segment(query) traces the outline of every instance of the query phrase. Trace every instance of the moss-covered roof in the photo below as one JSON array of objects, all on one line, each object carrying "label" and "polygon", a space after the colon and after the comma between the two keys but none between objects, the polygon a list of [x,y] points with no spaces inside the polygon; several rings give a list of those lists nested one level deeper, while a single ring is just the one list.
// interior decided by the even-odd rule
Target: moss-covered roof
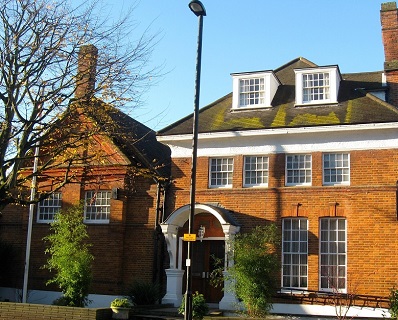
[{"label": "moss-covered roof", "polygon": [[[347,74],[342,74],[338,97],[338,103],[327,105],[295,106],[295,78],[294,69],[317,67],[315,64],[303,58],[297,58],[275,70],[275,74],[281,83],[269,108],[242,110],[232,110],[232,92],[200,110],[199,119],[199,133],[212,132],[293,127],[299,127],[372,123],[393,122],[398,121],[398,109],[369,93],[369,91],[384,90],[382,79],[382,71]],[[160,135],[192,134],[192,114],[157,132]]]}]

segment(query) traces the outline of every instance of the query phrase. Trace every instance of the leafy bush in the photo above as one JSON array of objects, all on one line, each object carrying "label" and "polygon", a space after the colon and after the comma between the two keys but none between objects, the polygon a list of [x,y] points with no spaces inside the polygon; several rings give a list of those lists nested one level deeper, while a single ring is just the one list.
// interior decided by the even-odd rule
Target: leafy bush
[{"label": "leafy bush", "polygon": [[134,281],[129,287],[127,295],[135,304],[140,305],[149,305],[154,304],[160,299],[160,294],[159,285],[155,283],[143,281]]},{"label": "leafy bush", "polygon": [[398,319],[398,289],[392,288],[390,291],[389,300],[390,304],[389,311],[392,319]]},{"label": "leafy bush", "polygon": [[89,302],[87,298],[92,277],[91,265],[94,257],[90,254],[88,249],[90,245],[85,242],[88,237],[86,226],[83,222],[83,206],[79,204],[57,214],[54,221],[49,229],[53,232],[43,239],[50,244],[45,252],[51,255],[44,268],[55,272],[54,277],[47,281],[47,285],[53,283],[58,285],[64,296],[54,302],[64,305],[79,307],[85,307]]},{"label": "leafy bush", "polygon": [[276,292],[278,275],[280,271],[280,260],[278,255],[280,243],[280,238],[277,227],[273,224],[268,226],[259,226],[253,229],[250,233],[240,234],[236,236],[233,243],[234,259],[234,265],[228,270],[229,276],[235,283],[234,289],[238,298],[242,300],[247,312],[251,316],[262,317],[267,315],[272,305],[271,304],[272,295]]},{"label": "leafy bush", "polygon": [[[201,320],[205,317],[204,316],[208,314],[209,310],[208,306],[205,299],[203,295],[198,292],[195,292],[192,296],[192,318],[197,320]],[[184,314],[185,310],[185,294],[182,299],[182,302],[178,310],[179,315],[180,314]]]}]

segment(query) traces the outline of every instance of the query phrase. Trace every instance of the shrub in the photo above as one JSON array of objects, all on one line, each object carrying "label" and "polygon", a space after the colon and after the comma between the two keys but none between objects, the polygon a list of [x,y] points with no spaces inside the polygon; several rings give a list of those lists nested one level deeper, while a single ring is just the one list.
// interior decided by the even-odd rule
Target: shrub
[{"label": "shrub", "polygon": [[154,304],[160,299],[159,285],[155,283],[142,281],[134,281],[129,287],[127,296],[137,305],[147,305]]},{"label": "shrub", "polygon": [[91,267],[93,256],[89,253],[88,249],[90,245],[85,242],[88,237],[86,226],[83,222],[83,206],[79,204],[57,214],[54,221],[49,229],[53,232],[43,239],[50,244],[45,252],[51,255],[44,268],[55,272],[54,277],[46,282],[48,284],[54,283],[63,291],[63,296],[55,302],[70,306],[81,307],[85,306],[90,302],[87,298],[92,277]]},{"label": "shrub", "polygon": [[[204,316],[208,314],[209,310],[209,309],[203,294],[198,293],[200,292],[195,292],[192,296],[192,318],[197,320],[201,320],[205,317]],[[180,314],[184,314],[185,310],[185,294],[182,299],[182,302],[178,310],[179,315]]]},{"label": "shrub", "polygon": [[277,227],[273,224],[268,226],[258,226],[248,233],[237,235],[233,243],[234,259],[234,265],[229,270],[229,276],[234,282],[236,286],[232,286],[235,291],[237,296],[242,302],[247,312],[250,316],[263,317],[268,313],[272,305],[272,295],[276,292],[278,275],[280,271],[280,260],[278,256],[278,248],[280,245],[280,238]]},{"label": "shrub", "polygon": [[392,288],[390,291],[389,300],[390,304],[389,309],[390,314],[392,319],[398,319],[398,289]]}]

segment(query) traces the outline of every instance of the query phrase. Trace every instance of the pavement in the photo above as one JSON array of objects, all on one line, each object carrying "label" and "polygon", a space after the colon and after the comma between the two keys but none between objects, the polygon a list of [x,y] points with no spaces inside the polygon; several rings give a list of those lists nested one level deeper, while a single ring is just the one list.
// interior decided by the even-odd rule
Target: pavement
[{"label": "pavement", "polygon": [[[136,320],[157,320],[161,319],[172,320],[179,320],[183,319],[183,315],[178,314],[178,308],[169,306],[160,306],[158,307],[144,308],[140,310],[135,313],[133,318]],[[210,312],[204,319],[219,320],[236,320],[240,318],[244,320],[245,316],[241,315],[231,312],[224,312],[219,310],[217,305],[209,305]],[[307,317],[279,315],[270,315],[265,318],[268,320],[282,320],[286,319],[293,320],[318,320],[337,319],[330,317]]]}]

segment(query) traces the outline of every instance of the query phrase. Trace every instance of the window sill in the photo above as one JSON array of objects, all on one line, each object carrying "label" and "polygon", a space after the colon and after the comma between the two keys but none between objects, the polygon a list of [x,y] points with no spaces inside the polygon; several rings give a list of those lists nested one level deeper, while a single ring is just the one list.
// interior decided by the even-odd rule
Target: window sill
[{"label": "window sill", "polygon": [[210,184],[209,189],[232,189],[232,185],[219,186],[215,186],[211,185]]},{"label": "window sill", "polygon": [[341,186],[343,187],[350,186],[350,183],[323,183],[323,185],[321,186],[326,187],[337,187]]},{"label": "window sill", "polygon": [[264,189],[268,188],[268,184],[264,185],[243,185],[243,188],[247,189],[254,188]]},{"label": "window sill", "polygon": [[105,225],[109,224],[110,221],[108,220],[101,220],[95,221],[87,220],[82,221],[85,223],[83,224],[92,225],[101,225],[101,224]]},{"label": "window sill", "polygon": [[295,107],[299,108],[304,107],[310,107],[327,106],[337,106],[338,104],[338,102],[337,101],[333,102],[329,101],[321,101],[320,99],[320,101],[305,103],[297,103],[296,102]]},{"label": "window sill", "polygon": [[270,109],[274,106],[270,105],[269,106],[265,105],[261,105],[255,106],[249,105],[251,106],[245,106],[233,107],[231,108],[231,112],[235,112],[250,111],[262,110],[269,109]]}]

